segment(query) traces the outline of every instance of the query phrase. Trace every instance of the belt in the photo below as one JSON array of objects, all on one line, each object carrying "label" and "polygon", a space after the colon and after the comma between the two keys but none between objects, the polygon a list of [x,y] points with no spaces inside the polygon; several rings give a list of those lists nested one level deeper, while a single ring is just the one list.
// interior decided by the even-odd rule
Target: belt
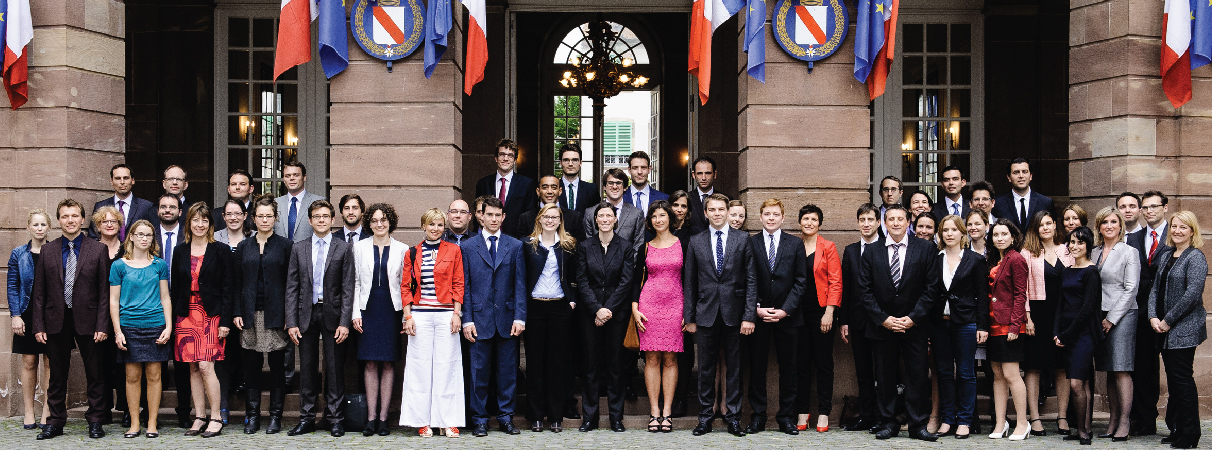
[{"label": "belt", "polygon": [[532,298],[533,300],[538,301],[542,301],[546,302],[551,301],[556,301],[563,300],[563,298]]},{"label": "belt", "polygon": [[323,305],[324,303],[324,301],[323,296],[319,296],[321,297],[318,297],[316,302],[312,305],[316,306]]},{"label": "belt", "polygon": [[943,315],[942,318],[944,320],[951,320],[951,316],[949,315]]}]

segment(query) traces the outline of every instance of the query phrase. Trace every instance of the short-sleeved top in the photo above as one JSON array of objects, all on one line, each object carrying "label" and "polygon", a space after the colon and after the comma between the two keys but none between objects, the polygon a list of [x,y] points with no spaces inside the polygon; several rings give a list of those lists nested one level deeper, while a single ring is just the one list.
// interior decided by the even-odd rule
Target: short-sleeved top
[{"label": "short-sleeved top", "polygon": [[131,268],[123,258],[113,263],[110,272],[110,286],[121,286],[119,305],[120,326],[140,328],[166,327],[163,308],[160,298],[159,280],[169,280],[169,268],[162,258],[155,258],[151,264],[142,268]]}]

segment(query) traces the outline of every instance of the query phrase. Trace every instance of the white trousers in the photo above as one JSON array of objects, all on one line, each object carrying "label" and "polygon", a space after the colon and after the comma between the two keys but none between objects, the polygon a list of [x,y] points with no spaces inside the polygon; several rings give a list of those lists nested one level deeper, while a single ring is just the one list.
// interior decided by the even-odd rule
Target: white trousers
[{"label": "white trousers", "polygon": [[421,427],[428,426],[436,428],[465,427],[465,407],[463,374],[459,334],[449,332],[453,311],[416,311],[412,313],[417,335],[408,337],[406,363],[403,380],[400,426]]}]

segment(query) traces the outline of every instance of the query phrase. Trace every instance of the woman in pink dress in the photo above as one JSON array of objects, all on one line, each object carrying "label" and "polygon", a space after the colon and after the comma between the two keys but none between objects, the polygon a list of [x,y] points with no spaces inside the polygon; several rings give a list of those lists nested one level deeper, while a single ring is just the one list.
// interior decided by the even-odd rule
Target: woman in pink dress
[{"label": "woman in pink dress", "polygon": [[[678,374],[677,353],[683,352],[683,296],[681,275],[683,263],[683,251],[682,242],[672,234],[670,226],[675,214],[667,201],[657,201],[650,205],[646,225],[656,233],[655,237],[643,246],[637,255],[636,264],[637,293],[632,308],[640,343],[640,350],[645,352],[645,380],[650,406],[651,414],[648,431],[672,432],[671,410]],[[663,391],[663,405],[657,405]]]}]

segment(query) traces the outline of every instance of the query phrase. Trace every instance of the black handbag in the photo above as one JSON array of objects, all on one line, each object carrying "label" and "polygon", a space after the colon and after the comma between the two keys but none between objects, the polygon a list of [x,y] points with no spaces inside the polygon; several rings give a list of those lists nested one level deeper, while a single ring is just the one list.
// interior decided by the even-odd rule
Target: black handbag
[{"label": "black handbag", "polygon": [[368,419],[368,413],[366,395],[361,393],[357,394],[347,394],[344,395],[344,412],[345,418],[343,422],[344,428],[348,430],[360,430],[364,428]]}]

